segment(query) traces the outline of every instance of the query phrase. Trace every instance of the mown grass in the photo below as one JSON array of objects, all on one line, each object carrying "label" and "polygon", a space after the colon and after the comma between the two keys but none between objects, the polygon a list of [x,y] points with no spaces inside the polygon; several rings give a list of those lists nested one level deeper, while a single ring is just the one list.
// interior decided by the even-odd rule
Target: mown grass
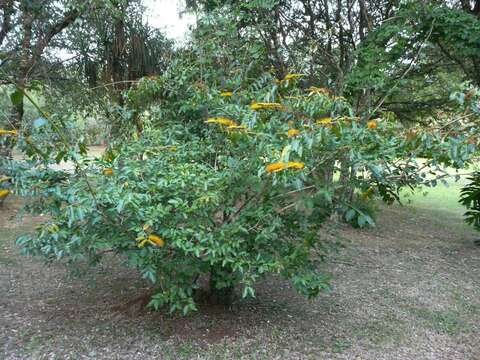
[{"label": "mown grass", "polygon": [[463,179],[457,182],[453,180],[448,181],[448,187],[441,183],[440,183],[435,187],[423,187],[413,191],[408,191],[406,190],[402,192],[402,201],[408,206],[419,209],[450,212],[459,215],[463,214],[465,209],[459,202],[461,188],[466,184],[466,180]]},{"label": "mown grass", "polygon": [[459,172],[451,168],[447,168],[446,172],[452,176],[445,178],[445,182],[438,181],[437,186],[433,187],[424,186],[413,191],[405,190],[402,193],[402,200],[413,208],[437,211],[443,211],[458,215],[462,215],[465,209],[459,202],[461,188],[465,186],[468,182],[468,174],[480,170],[480,164],[475,164],[466,170],[462,171],[462,175],[457,178],[454,176]]}]

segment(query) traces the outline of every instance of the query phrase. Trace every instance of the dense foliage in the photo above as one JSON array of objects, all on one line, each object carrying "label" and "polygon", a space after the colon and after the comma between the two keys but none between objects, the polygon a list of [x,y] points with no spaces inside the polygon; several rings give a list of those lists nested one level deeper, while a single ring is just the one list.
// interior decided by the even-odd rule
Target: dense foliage
[{"label": "dense foliage", "polygon": [[[50,259],[69,257],[74,260],[86,259],[97,263],[106,252],[120,253],[159,289],[150,302],[155,308],[168,304],[171,310],[195,310],[194,294],[203,276],[209,275],[211,290],[224,300],[239,283],[244,296],[253,296],[253,284],[267,273],[278,273],[291,280],[297,290],[310,298],[327,286],[327,277],[319,271],[317,263],[323,260],[333,245],[318,235],[319,228],[332,212],[339,212],[359,226],[373,225],[373,219],[357,204],[379,193],[388,203],[398,198],[399,189],[425,182],[428,171],[444,165],[462,167],[474,150],[467,133],[456,137],[441,138],[440,133],[407,131],[393,120],[377,119],[363,123],[353,116],[349,105],[344,99],[330,96],[325,89],[312,88],[305,91],[294,85],[301,76],[290,73],[280,84],[266,73],[261,79],[249,82],[233,91],[199,88],[196,93],[173,104],[182,107],[192,107],[197,103],[208,105],[209,117],[203,118],[202,125],[179,124],[173,119],[156,119],[170,113],[162,107],[150,106],[148,114],[142,113],[142,134],[133,126],[129,139],[110,148],[103,158],[90,159],[82,155],[82,144],[77,144],[79,152],[66,149],[64,143],[75,144],[75,135],[60,127],[62,120],[51,117],[39,123],[37,130],[45,144],[23,138],[26,154],[31,154],[31,162],[20,169],[7,166],[7,174],[13,177],[17,192],[30,198],[29,209],[50,215],[50,220],[35,233],[18,239],[28,253],[43,255]],[[137,89],[129,91],[129,99],[155,97],[155,89],[161,89],[167,79],[143,79]],[[50,170],[49,164],[65,157],[76,163],[76,172]],[[425,165],[417,161],[419,155],[430,158]],[[339,180],[334,179],[334,173],[342,174]],[[49,153],[37,151],[37,146]]]},{"label": "dense foliage", "polygon": [[[54,260],[87,261],[95,265],[110,253],[119,254],[156,289],[149,306],[185,312],[195,310],[200,290],[207,280],[212,300],[229,301],[237,288],[244,297],[254,296],[254,282],[271,273],[288,278],[300,293],[310,298],[329,286],[328,277],[319,265],[340,245],[322,235],[321,228],[328,219],[342,219],[356,227],[374,226],[373,200],[400,201],[400,190],[434,185],[450,176],[445,168],[462,169],[473,163],[479,141],[478,132],[479,94],[472,75],[477,64],[478,14],[454,4],[383,1],[326,1],[330,7],[317,1],[188,1],[199,17],[188,44],[175,50],[170,42],[142,21],[142,7],[138,1],[92,1],[97,13],[86,15],[87,3],[71,3],[75,18],[54,34],[79,60],[60,67],[60,74],[73,74],[67,87],[42,80],[39,63],[32,78],[9,60],[5,80],[9,87],[14,126],[0,131],[0,140],[8,149],[14,146],[23,153],[24,161],[1,158],[0,202],[13,191],[26,199],[26,211],[47,215],[47,221],[34,232],[17,239],[25,252]],[[93,122],[109,144],[103,156],[89,157],[87,147],[96,136],[87,130],[86,122]],[[478,181],[474,178],[471,186],[463,192],[463,203],[477,212]],[[30,13],[40,25],[45,12],[20,7],[13,20]],[[21,121],[25,101],[38,114],[32,122]],[[453,36],[449,30],[461,24],[463,32]],[[19,21],[15,28],[26,37],[26,28]],[[72,169],[60,169],[54,165],[68,161]],[[5,48],[18,57],[10,41]],[[453,52],[461,56],[461,61],[449,59]],[[30,53],[24,46],[24,61]],[[47,20],[45,28],[55,27]]]}]

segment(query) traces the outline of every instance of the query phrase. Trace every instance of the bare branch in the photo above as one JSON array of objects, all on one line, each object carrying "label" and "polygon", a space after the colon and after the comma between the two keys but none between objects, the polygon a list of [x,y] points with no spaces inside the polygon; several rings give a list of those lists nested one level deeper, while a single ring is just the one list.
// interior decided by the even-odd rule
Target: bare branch
[{"label": "bare branch", "polygon": [[82,13],[78,8],[72,10],[67,12],[57,23],[53,24],[51,28],[45,33],[45,35],[38,40],[34,48],[32,62],[34,63],[38,61],[46,47],[48,46],[51,41],[53,37],[61,32],[75,21]]}]

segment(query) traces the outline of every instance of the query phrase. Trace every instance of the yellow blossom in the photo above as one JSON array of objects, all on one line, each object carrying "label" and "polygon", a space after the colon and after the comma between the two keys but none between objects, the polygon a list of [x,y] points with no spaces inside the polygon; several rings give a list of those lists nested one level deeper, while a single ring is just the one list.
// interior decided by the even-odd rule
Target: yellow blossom
[{"label": "yellow blossom", "polygon": [[303,169],[305,165],[304,164],[303,162],[275,162],[277,163],[273,163],[266,166],[266,171],[269,173],[281,171],[287,169],[295,169],[299,170]]},{"label": "yellow blossom", "polygon": [[227,127],[229,128],[227,129],[232,130],[246,130],[247,128],[247,126],[243,125],[232,125]]},{"label": "yellow blossom", "polygon": [[282,162],[276,162],[278,163],[273,163],[266,166],[266,171],[269,173],[281,171],[287,168],[287,164]]},{"label": "yellow blossom", "polygon": [[16,130],[10,130],[0,129],[0,136],[4,135],[8,135],[17,136],[17,134],[18,134]]},{"label": "yellow blossom", "polygon": [[103,174],[106,176],[112,176],[113,174],[113,169],[109,168],[107,168],[103,170]]},{"label": "yellow blossom", "polygon": [[330,117],[323,117],[325,118],[318,119],[316,122],[316,124],[320,125],[327,126],[332,124],[332,118]]},{"label": "yellow blossom", "polygon": [[0,190],[0,199],[4,199],[5,198],[10,194],[10,190],[8,189],[4,189]]},{"label": "yellow blossom", "polygon": [[282,104],[278,103],[257,103],[255,102],[250,105],[250,107],[251,109],[256,111],[259,110],[285,110],[285,108]]},{"label": "yellow blossom", "polygon": [[230,119],[222,117],[217,117],[215,118],[211,118],[207,119],[206,123],[213,123],[226,126],[237,126],[237,123],[234,121]]},{"label": "yellow blossom", "polygon": [[371,120],[367,122],[367,125],[368,129],[376,129],[378,126],[378,124],[376,120]]},{"label": "yellow blossom", "polygon": [[301,132],[297,129],[289,129],[287,133],[288,137],[295,137],[299,135],[300,133]]},{"label": "yellow blossom", "polygon": [[300,170],[304,168],[305,166],[306,165],[302,162],[288,162],[287,164],[287,168],[297,169]]},{"label": "yellow blossom", "polygon": [[223,91],[225,92],[221,92],[220,95],[222,97],[231,97],[233,94],[233,92],[229,91]]},{"label": "yellow blossom", "polygon": [[301,74],[287,74],[283,80],[286,81],[296,80],[297,79],[305,75]]},{"label": "yellow blossom", "polygon": [[159,247],[163,247],[165,245],[165,241],[163,239],[156,235],[149,235],[147,239],[152,245],[155,245]]}]

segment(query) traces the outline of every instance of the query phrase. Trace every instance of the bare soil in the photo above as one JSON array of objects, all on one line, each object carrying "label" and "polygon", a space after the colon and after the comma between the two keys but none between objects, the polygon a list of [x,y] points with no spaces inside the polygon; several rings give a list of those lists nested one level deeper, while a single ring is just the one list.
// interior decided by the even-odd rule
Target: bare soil
[{"label": "bare soil", "polygon": [[369,230],[357,230],[347,227],[331,228],[325,236],[337,236],[347,246],[325,265],[324,271],[332,276],[333,289],[310,302],[294,292],[288,282],[272,276],[257,284],[255,300],[239,300],[229,307],[203,305],[196,314],[185,317],[146,310],[137,299],[151,290],[135,270],[122,266],[122,259],[113,257],[100,267],[75,272],[66,264],[44,264],[41,259],[23,256],[13,242],[19,234],[30,231],[42,218],[18,220],[19,204],[11,197],[0,210],[0,358],[11,359],[480,359],[480,248],[472,243],[478,235],[463,224],[460,214],[439,210],[419,210],[412,207],[395,206],[381,209],[377,227]]}]

